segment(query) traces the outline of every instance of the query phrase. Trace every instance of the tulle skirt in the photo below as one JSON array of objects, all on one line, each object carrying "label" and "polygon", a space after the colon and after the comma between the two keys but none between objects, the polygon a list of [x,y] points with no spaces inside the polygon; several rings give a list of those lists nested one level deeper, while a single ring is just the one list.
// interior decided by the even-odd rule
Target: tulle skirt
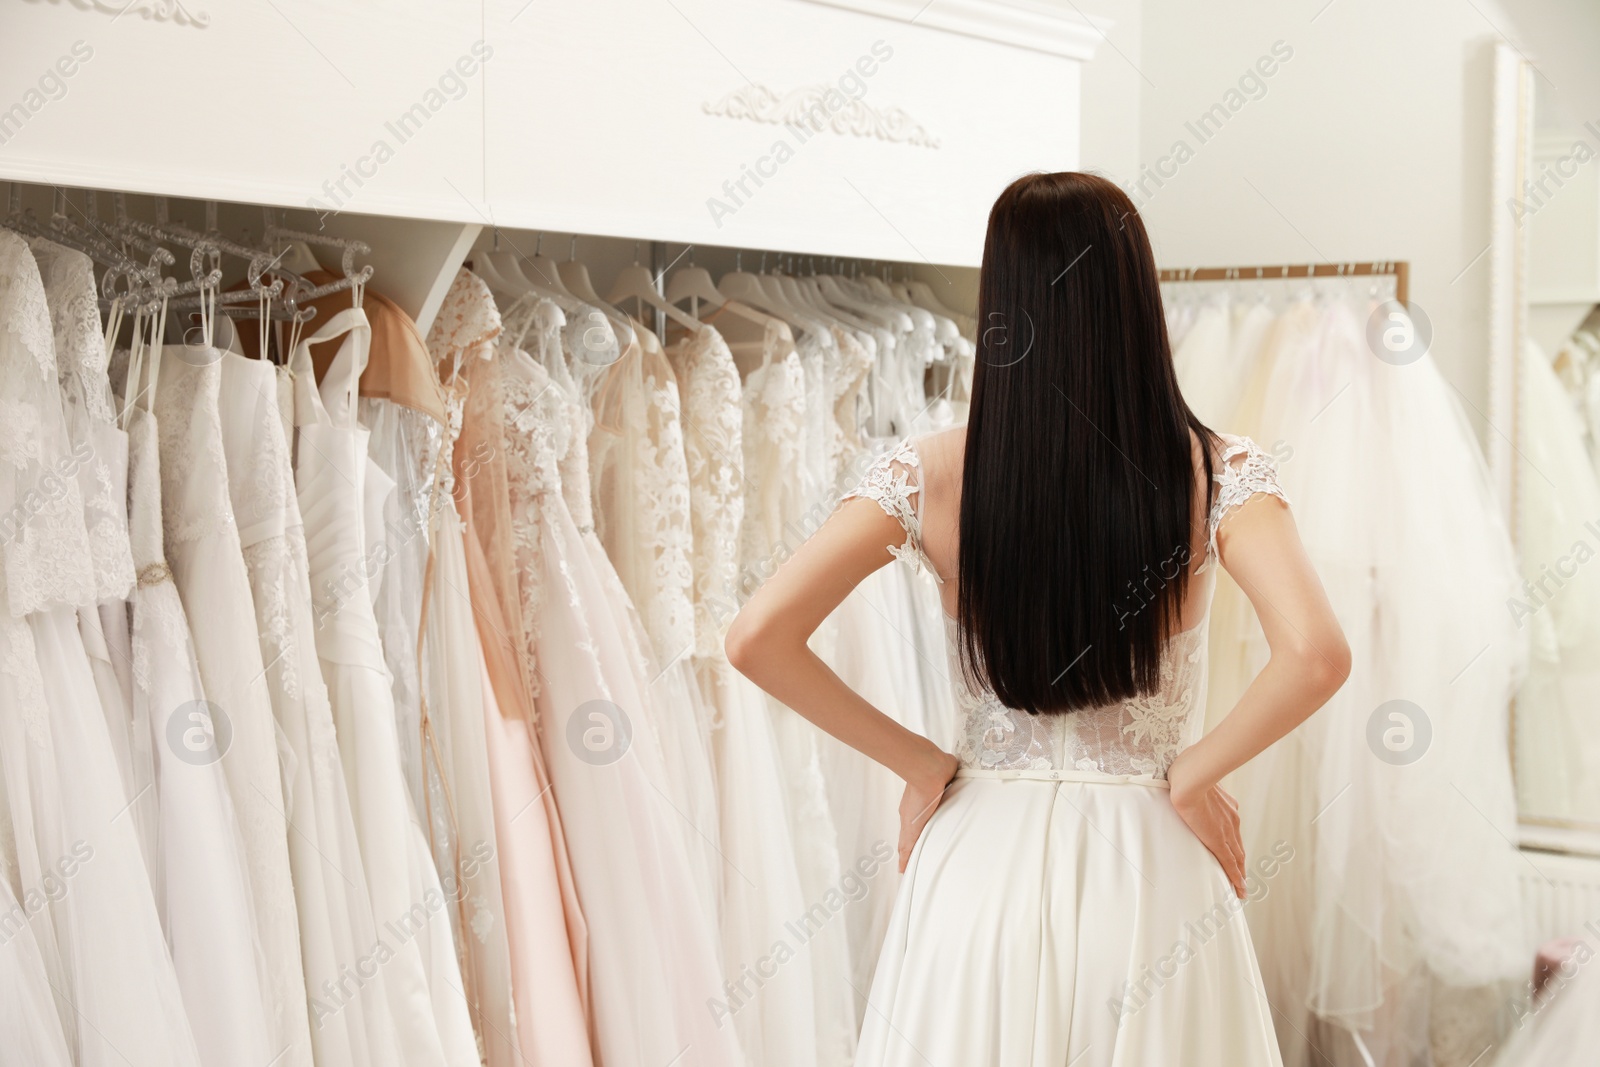
[{"label": "tulle skirt", "polygon": [[[1282,1063],[1244,912],[1250,905],[1237,899],[1215,859],[1177,816],[1164,789],[1112,779],[1051,781],[1022,777],[958,777],[917,843],[900,888],[872,991],[855,1067],[1134,1067],[1180,1063],[1190,1067],[1252,1067]],[[1301,861],[1286,849],[1250,858],[1249,898],[1265,897],[1286,868]]]}]

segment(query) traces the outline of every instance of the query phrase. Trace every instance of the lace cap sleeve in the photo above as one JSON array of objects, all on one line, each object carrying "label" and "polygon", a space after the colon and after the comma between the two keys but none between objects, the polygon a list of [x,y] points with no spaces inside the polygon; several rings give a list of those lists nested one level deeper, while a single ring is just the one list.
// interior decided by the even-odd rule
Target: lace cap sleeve
[{"label": "lace cap sleeve", "polygon": [[841,498],[841,502],[858,497],[875,501],[886,514],[900,524],[906,535],[903,544],[887,546],[891,555],[920,569],[925,568],[938,582],[942,580],[923,551],[918,503],[921,477],[920,459],[912,442],[907,440],[874,462],[858,484]]},{"label": "lace cap sleeve", "polygon": [[1211,565],[1219,556],[1218,537],[1220,527],[1227,514],[1258,494],[1274,495],[1288,505],[1288,499],[1278,479],[1276,461],[1248,437],[1221,434],[1222,445],[1214,475],[1218,487],[1208,518],[1208,536],[1207,557],[1202,570]]}]

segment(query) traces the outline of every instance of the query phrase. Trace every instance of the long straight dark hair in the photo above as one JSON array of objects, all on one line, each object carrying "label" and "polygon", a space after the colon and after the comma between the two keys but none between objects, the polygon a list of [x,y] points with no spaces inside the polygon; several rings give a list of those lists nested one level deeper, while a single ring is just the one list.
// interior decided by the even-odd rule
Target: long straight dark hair
[{"label": "long straight dark hair", "polygon": [[1178,629],[1195,536],[1194,437],[1199,436],[1205,479],[1205,515],[1211,503],[1214,435],[1192,413],[1181,395],[1173,366],[1153,253],[1135,205],[1114,183],[1092,174],[1066,172],[1025,175],[1003,191],[990,212],[980,281],[978,350],[966,439],[959,524],[958,601],[963,671],[1009,707],[1037,713],[1065,712],[1131,698],[1157,688],[1164,641]]}]

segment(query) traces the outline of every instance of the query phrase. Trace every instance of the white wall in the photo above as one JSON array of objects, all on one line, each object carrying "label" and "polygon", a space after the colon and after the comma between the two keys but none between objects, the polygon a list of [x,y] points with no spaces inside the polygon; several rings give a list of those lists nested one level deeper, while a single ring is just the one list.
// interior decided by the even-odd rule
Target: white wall
[{"label": "white wall", "polygon": [[1114,176],[1136,173],[1141,151],[1140,124],[1141,97],[1146,77],[1140,68],[1144,0],[1086,0],[1084,9],[1089,15],[1111,21],[1093,58],[1083,65],[1080,77],[1082,112],[1080,123],[1080,168]]},{"label": "white wall", "polygon": [[[1404,259],[1412,263],[1411,299],[1432,319],[1438,364],[1469,404],[1467,412],[1482,433],[1487,391],[1485,325],[1488,229],[1489,87],[1491,43],[1512,25],[1492,0],[1331,1],[1285,4],[1280,0],[1098,0],[1089,13],[1124,19],[1111,35],[1127,58],[1105,45],[1084,72],[1084,160],[1125,181],[1138,179],[1116,138],[1127,111],[1126,94],[1138,94],[1139,166],[1154,166],[1182,138],[1194,151],[1159,188],[1147,179],[1142,207],[1162,266],[1217,266],[1283,262]],[[1258,99],[1249,99],[1204,143],[1184,125],[1218,102],[1280,40],[1293,56],[1277,63]],[[1113,87],[1114,66],[1137,64],[1137,77]],[[1138,24],[1128,45],[1121,44],[1130,8]]]}]

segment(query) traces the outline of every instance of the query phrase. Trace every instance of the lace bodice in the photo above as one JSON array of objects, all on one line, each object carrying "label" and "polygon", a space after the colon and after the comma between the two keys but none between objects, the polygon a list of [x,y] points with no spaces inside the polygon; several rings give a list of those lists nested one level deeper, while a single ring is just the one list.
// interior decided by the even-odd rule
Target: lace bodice
[{"label": "lace bodice", "polygon": [[[806,402],[804,370],[792,343],[768,331],[764,363],[746,377],[743,392],[743,446],[745,498],[745,520],[742,532],[742,566],[760,580],[770,575],[782,557],[776,554],[787,536],[786,529],[796,529],[804,510],[795,487],[803,485],[805,406]],[[787,544],[790,553],[799,545]]]},{"label": "lace bodice", "polygon": [[609,336],[612,350],[617,341],[604,317],[600,316],[601,327],[588,321],[592,309],[576,313],[584,320],[592,348],[570,348],[573,331],[567,315],[549,299],[540,298],[532,300],[519,300],[504,316],[508,336],[519,340],[517,346],[526,350],[549,377],[548,394],[542,397],[542,408],[547,414],[558,464],[560,485],[571,515],[581,534],[594,531],[594,523],[587,438],[591,430],[589,410],[583,399],[569,360],[591,366],[587,361],[604,347],[604,338]]},{"label": "lace bodice", "polygon": [[93,264],[84,254],[38,238],[33,244],[50,312],[64,416],[74,455],[84,457],[75,471],[83,501],[97,599],[124,599],[134,584],[134,571],[128,537],[126,509],[127,438],[113,417],[105,338],[101,332]]},{"label": "lace bodice", "polygon": [[78,471],[94,455],[91,448],[75,447],[68,434],[63,413],[51,317],[39,269],[24,239],[0,228],[0,603],[15,617],[53,606],[87,604],[95,599],[95,584]]},{"label": "lace bodice", "polygon": [[695,649],[692,585],[690,495],[678,385],[664,353],[629,351],[617,367],[617,379],[606,386],[616,391],[616,427],[597,426],[590,443],[597,495],[597,530],[618,574],[641,615],[659,664],[668,665]]},{"label": "lace bodice", "polygon": [[683,396],[683,420],[693,430],[683,438],[688,469],[692,526],[696,655],[717,659],[722,655],[722,631],[734,611],[739,567],[739,533],[744,516],[741,384],[734,358],[719,332],[706,326],[673,349]]},{"label": "lace bodice", "polygon": [[[1173,759],[1202,733],[1205,713],[1206,636],[1218,531],[1227,514],[1257,494],[1270,494],[1286,500],[1272,459],[1248,438],[1224,435],[1216,473],[1217,490],[1208,519],[1208,548],[1202,568],[1207,608],[1196,625],[1169,638],[1156,690],[1131,700],[1054,715],[1034,715],[1001,705],[991,692],[971,687],[959,665],[959,626],[946,616],[947,653],[958,716],[956,755],[964,768],[988,772],[1052,773],[1065,771],[1163,780]],[[847,497],[872,499],[906,531],[903,544],[888,546],[890,553],[941,580],[922,548],[920,500],[921,461],[915,441],[906,441],[879,459]]]}]

